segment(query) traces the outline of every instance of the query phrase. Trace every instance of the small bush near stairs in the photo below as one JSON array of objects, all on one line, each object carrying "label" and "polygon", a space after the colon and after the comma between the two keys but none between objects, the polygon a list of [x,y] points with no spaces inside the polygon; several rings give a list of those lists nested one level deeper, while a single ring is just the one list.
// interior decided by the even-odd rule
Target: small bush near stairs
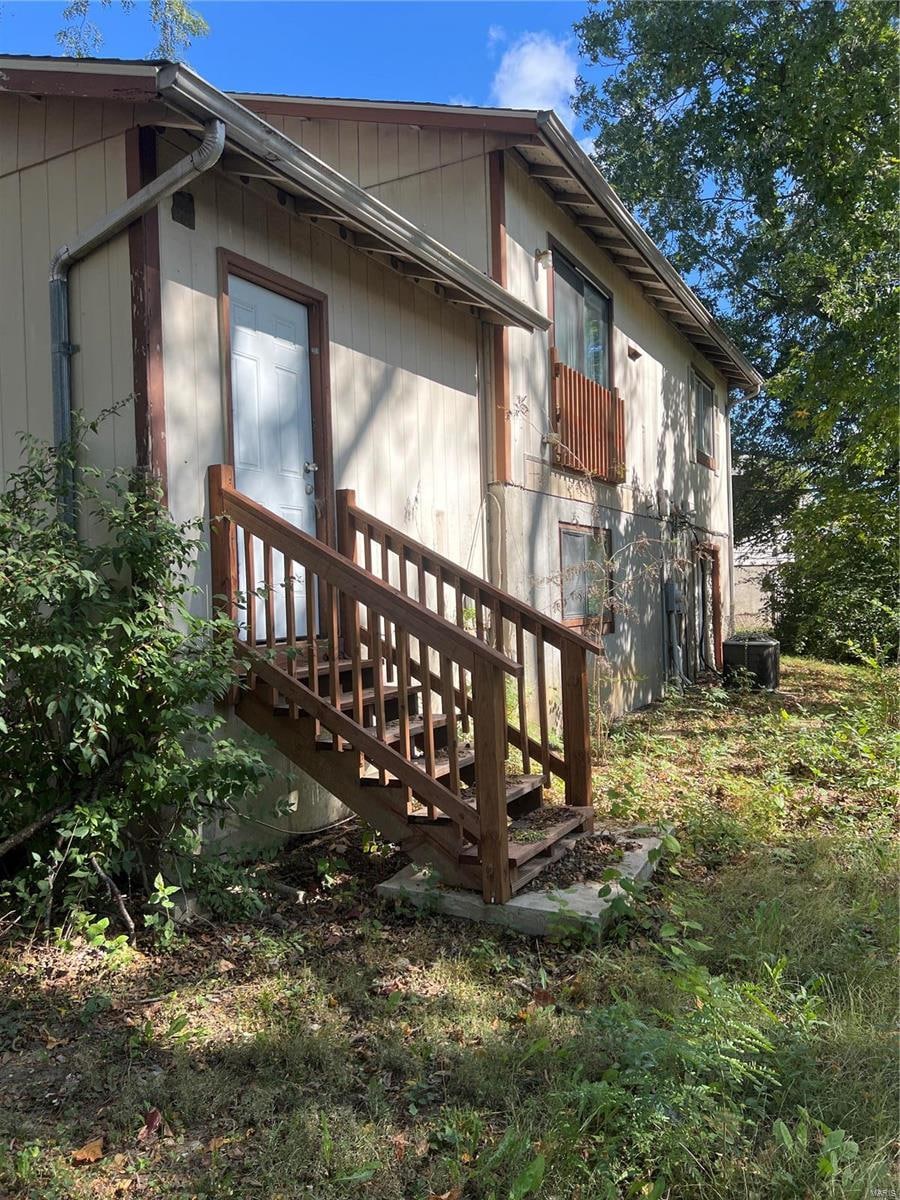
[{"label": "small bush near stairs", "polygon": [[[222,864],[197,855],[199,827],[255,788],[266,769],[258,752],[219,736],[220,719],[211,713],[231,681],[230,629],[190,613],[189,573],[197,551],[198,523],[175,525],[162,503],[157,485],[121,474],[74,468],[95,425],[83,428],[62,452],[29,440],[26,465],[11,477],[0,501],[0,807],[0,903],[52,927],[112,904],[130,935],[145,925],[129,898],[132,887],[166,895],[159,864],[185,887],[223,886]],[[67,505],[74,518],[70,524],[58,518]]]}]

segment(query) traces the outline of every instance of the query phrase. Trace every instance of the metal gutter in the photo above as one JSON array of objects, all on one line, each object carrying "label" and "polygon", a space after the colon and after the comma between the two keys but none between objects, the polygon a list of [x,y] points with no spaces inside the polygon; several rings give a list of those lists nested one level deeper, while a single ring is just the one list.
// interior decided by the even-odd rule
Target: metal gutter
[{"label": "metal gutter", "polygon": [[536,113],[537,124],[546,142],[565,162],[585,190],[609,215],[635,249],[639,251],[701,327],[704,332],[734,364],[747,381],[745,396],[749,398],[757,394],[765,381],[762,376],[718,325],[714,318],[628,210],[612,187],[574,139],[551,109]]},{"label": "metal gutter", "polygon": [[462,258],[257,116],[182,65],[166,65],[157,74],[157,93],[172,107],[202,123],[214,117],[226,123],[228,143],[271,167],[275,172],[327,207],[345,216],[348,221],[397,248],[398,256],[410,256],[471,298],[471,304],[489,309],[505,323],[529,330],[547,330],[550,319],[517,298]]},{"label": "metal gutter", "polygon": [[[219,119],[206,122],[204,138],[200,146],[126,200],[123,204],[103,217],[85,232],[57,249],[50,263],[49,281],[51,330],[51,359],[54,437],[57,447],[64,445],[71,437],[71,359],[77,348],[70,342],[69,296],[69,271],[74,264],[84,259],[168,196],[215,165],[221,156],[225,142],[225,126]],[[64,519],[71,524],[73,519],[71,488],[64,487]]]}]

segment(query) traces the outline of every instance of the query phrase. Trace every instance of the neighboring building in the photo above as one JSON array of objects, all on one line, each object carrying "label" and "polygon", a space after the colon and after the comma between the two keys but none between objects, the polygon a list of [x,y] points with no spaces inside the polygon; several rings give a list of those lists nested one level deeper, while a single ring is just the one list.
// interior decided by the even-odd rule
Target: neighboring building
[{"label": "neighboring building", "polygon": [[[481,812],[510,744],[525,749],[517,802],[540,793],[527,779],[559,777],[574,807],[588,803],[586,634],[605,650],[609,709],[617,713],[660,695],[674,666],[689,677],[713,662],[733,611],[728,390],[755,391],[761,381],[551,114],[225,95],[182,66],[144,62],[7,58],[0,61],[0,276],[8,299],[0,332],[0,464],[7,475],[18,463],[17,433],[62,434],[70,405],[91,415],[133,391],[135,409],[103,425],[97,465],[135,467],[159,476],[176,519],[226,512],[234,525],[212,525],[213,556],[197,563],[202,599],[266,584],[266,598],[236,610],[257,688],[236,712],[272,737],[300,768],[298,827],[329,817],[335,794],[403,841],[409,827],[390,795],[422,800],[431,815],[414,825],[416,852],[500,899],[525,880],[525,852],[507,864],[505,822]],[[351,755],[311,753],[322,733],[350,740],[376,777],[370,789],[343,772]],[[312,637],[301,669],[289,658],[269,667],[253,658],[259,642],[277,648]],[[296,688],[322,674],[311,743]],[[516,717],[497,725],[505,692],[491,672],[513,679]],[[666,619],[665,581],[680,583],[684,615]],[[457,744],[456,719],[475,722],[477,750]],[[477,807],[459,788],[480,772]],[[435,740],[432,716],[441,702],[444,733]],[[487,763],[488,730],[503,740]],[[496,682],[499,710],[484,701]],[[321,784],[312,805],[307,776]]]}]

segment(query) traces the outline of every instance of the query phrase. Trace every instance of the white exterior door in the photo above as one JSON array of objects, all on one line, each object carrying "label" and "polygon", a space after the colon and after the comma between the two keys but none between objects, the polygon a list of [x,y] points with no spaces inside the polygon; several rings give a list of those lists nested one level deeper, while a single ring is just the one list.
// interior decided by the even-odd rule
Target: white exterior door
[{"label": "white exterior door", "polygon": [[[308,310],[304,305],[231,274],[228,279],[231,353],[231,390],[235,488],[309,534],[316,535],[315,471],[310,378]],[[276,637],[282,639],[286,632],[284,562],[276,552],[273,565]],[[306,632],[305,578],[301,566],[293,564],[296,627],[298,635]],[[264,583],[262,549],[257,541],[254,571],[257,588]],[[257,637],[264,638],[264,601],[255,599]],[[239,571],[244,579],[243,546],[239,544]]]}]

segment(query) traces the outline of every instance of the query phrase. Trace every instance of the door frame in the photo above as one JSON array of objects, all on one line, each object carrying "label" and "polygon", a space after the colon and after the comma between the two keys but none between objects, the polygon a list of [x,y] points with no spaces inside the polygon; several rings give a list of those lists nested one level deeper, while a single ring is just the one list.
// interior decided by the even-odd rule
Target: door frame
[{"label": "door frame", "polygon": [[336,547],[327,297],[324,293],[223,247],[218,247],[218,299],[221,371],[228,461],[234,467],[234,438],[231,369],[231,341],[229,276],[234,276],[303,305],[309,313],[309,352],[310,396],[313,444],[318,469],[314,474],[314,491],[317,538],[332,547]]},{"label": "door frame", "polygon": [[[711,541],[695,544],[694,562],[699,566],[701,558],[708,558],[711,562],[712,577],[711,582],[712,606],[711,621],[715,670],[721,672],[723,668],[723,621],[721,583],[721,546]],[[700,667],[698,644],[698,668]]]}]

